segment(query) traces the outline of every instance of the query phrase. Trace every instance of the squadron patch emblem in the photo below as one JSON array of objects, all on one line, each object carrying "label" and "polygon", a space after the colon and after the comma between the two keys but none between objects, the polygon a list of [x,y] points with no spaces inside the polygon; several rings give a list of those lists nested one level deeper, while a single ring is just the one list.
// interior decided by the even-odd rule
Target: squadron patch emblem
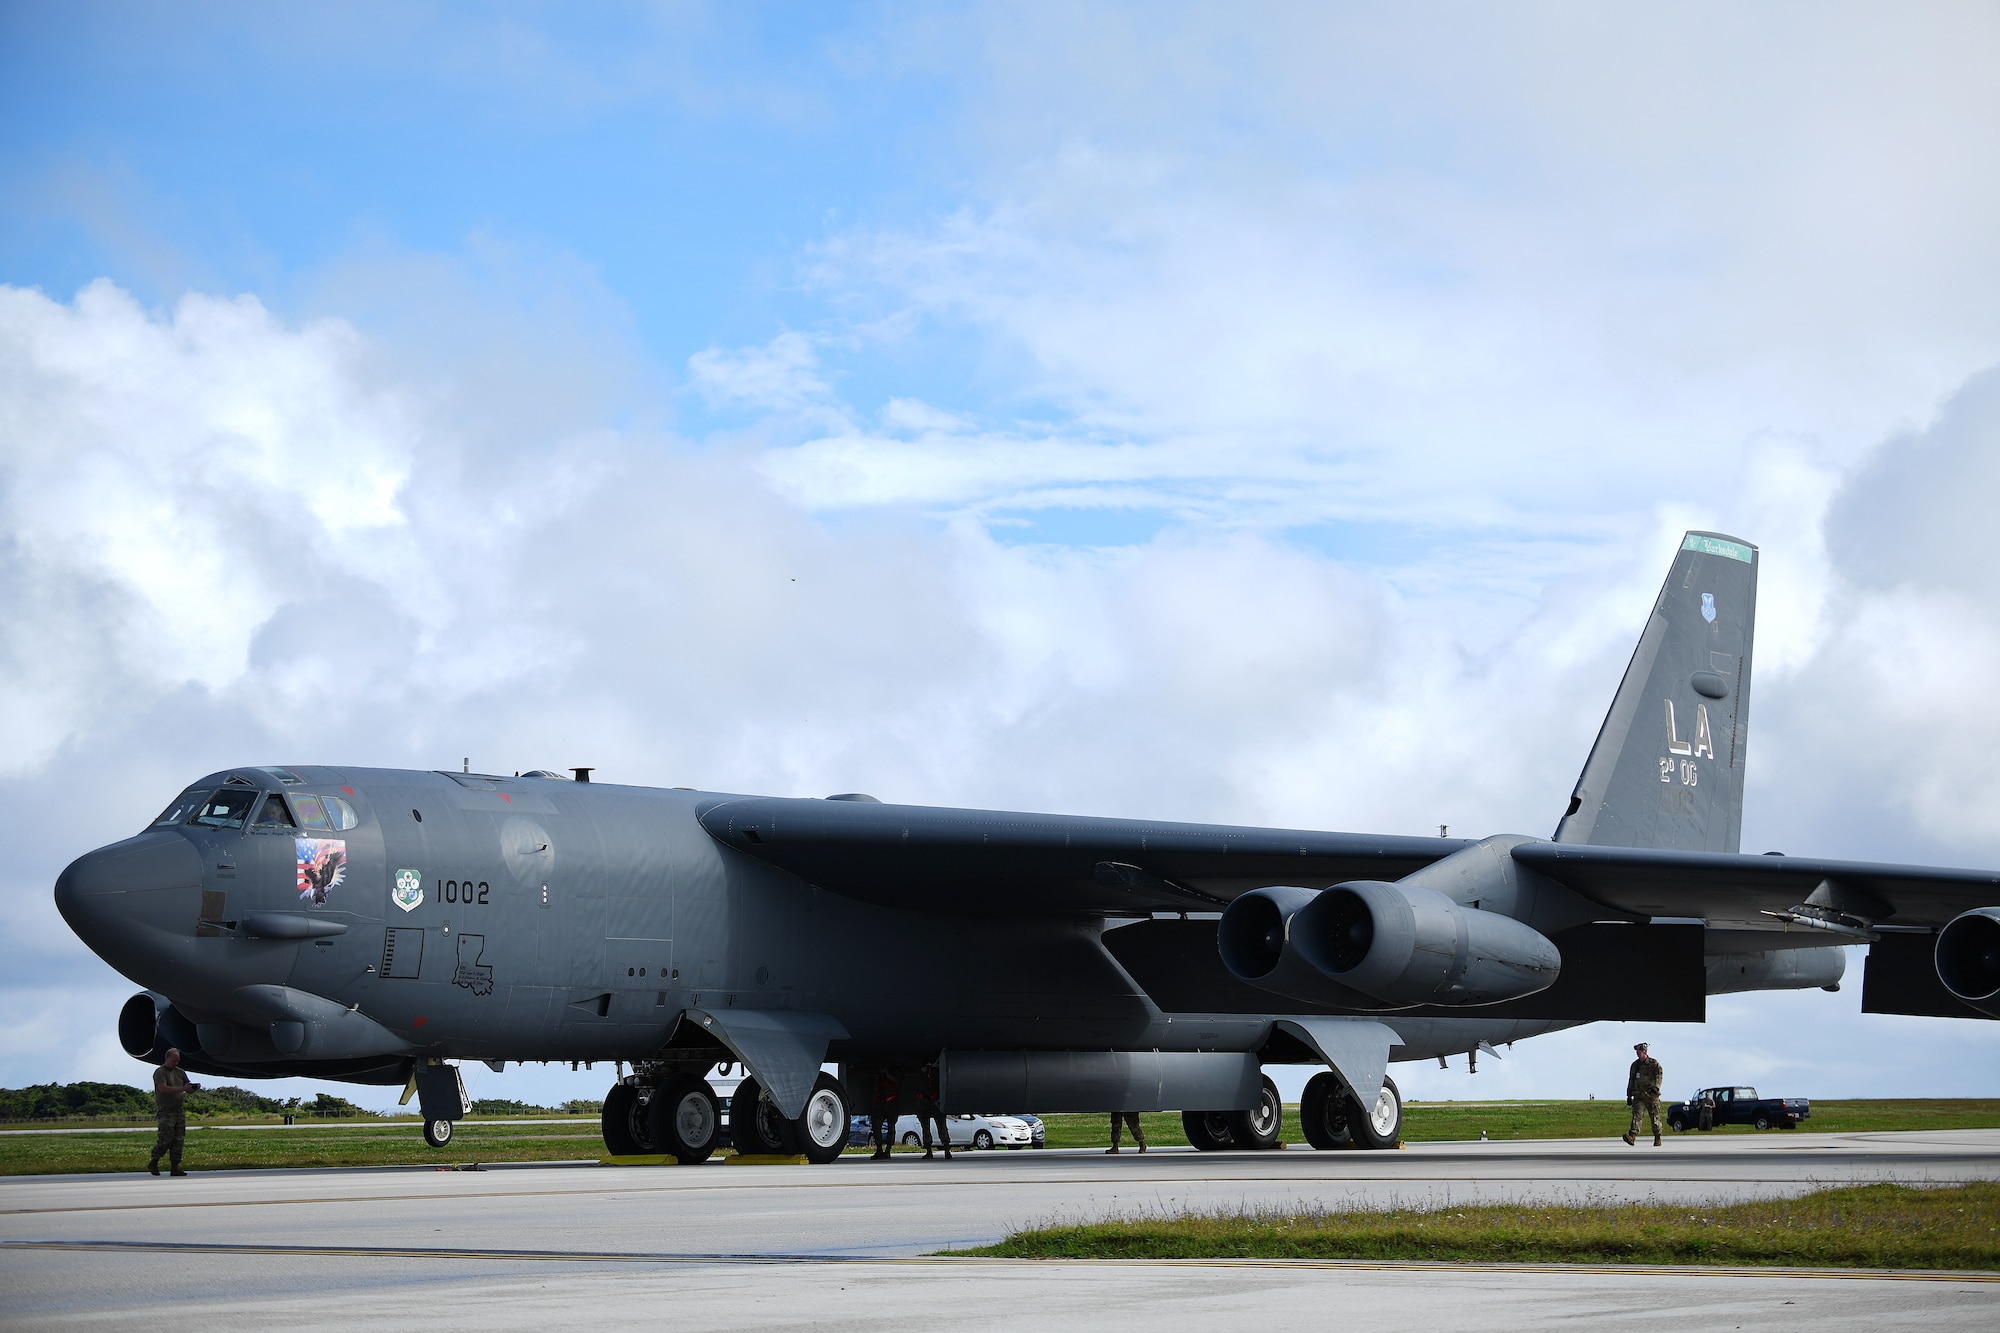
[{"label": "squadron patch emblem", "polygon": [[424,901],[421,872],[410,869],[399,869],[396,873],[391,896],[395,905],[405,912],[412,911]]},{"label": "squadron patch emblem", "polygon": [[1712,624],[1716,621],[1717,611],[1713,594],[1704,592],[1701,596],[1701,615],[1706,622]]}]

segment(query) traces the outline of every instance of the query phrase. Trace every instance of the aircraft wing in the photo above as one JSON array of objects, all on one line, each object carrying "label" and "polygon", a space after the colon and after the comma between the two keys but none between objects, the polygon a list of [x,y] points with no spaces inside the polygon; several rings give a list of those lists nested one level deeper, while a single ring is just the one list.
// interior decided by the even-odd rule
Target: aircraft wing
[{"label": "aircraft wing", "polygon": [[1321,887],[1354,879],[1396,880],[1467,845],[1464,840],[1316,832],[882,804],[868,801],[740,797],[703,807],[699,822],[717,841],[841,895],[897,908],[998,914],[1049,913],[1112,915],[1170,911],[1214,912],[1244,890],[1275,884]]},{"label": "aircraft wing", "polygon": [[1888,926],[1937,926],[1970,909],[2000,904],[2000,872],[1847,861],[1779,855],[1752,855],[1537,842],[1514,847],[1513,859],[1604,905],[1648,916],[1702,917],[1713,923],[1742,923],[1777,928],[1764,912],[1785,912],[1809,901],[1835,912]]},{"label": "aircraft wing", "polygon": [[[1354,834],[881,804],[867,801],[731,797],[703,807],[699,821],[716,840],[834,893],[894,908],[1001,915],[1057,913],[1100,915],[1217,911],[1242,892],[1275,884],[1318,888],[1357,879],[1394,881],[1471,844],[1467,840]],[[1784,927],[1765,912],[1787,912],[1811,901],[1839,915],[1892,925],[1936,926],[1971,908],[2000,904],[2000,872],[1804,858],[1531,842],[1513,848],[1515,862],[1546,875],[1617,915],[1703,918],[1714,924],[1773,930]]]}]

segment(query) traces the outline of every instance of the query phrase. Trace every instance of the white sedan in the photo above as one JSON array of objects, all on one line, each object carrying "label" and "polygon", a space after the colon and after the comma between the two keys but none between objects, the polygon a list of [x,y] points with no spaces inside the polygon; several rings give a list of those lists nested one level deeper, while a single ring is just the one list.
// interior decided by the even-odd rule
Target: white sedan
[{"label": "white sedan", "polygon": [[[952,1147],[959,1148],[970,1146],[976,1149],[1005,1148],[1018,1149],[1032,1146],[1032,1128],[1024,1120],[1002,1115],[988,1116],[965,1114],[947,1116]],[[915,1115],[904,1115],[897,1118],[896,1133],[898,1141],[907,1146],[921,1146],[922,1132]]]}]

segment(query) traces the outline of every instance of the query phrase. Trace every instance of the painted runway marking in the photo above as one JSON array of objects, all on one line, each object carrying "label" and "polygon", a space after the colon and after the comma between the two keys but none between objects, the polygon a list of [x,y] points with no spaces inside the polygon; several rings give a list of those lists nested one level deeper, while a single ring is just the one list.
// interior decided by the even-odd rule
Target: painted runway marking
[{"label": "painted runway marking", "polygon": [[[546,1198],[729,1191],[761,1189],[789,1192],[799,1190],[907,1188],[912,1189],[960,1189],[970,1184],[1024,1187],[1058,1185],[1125,1185],[1136,1189],[1175,1185],[1246,1185],[1430,1184],[1509,1185],[1528,1178],[1486,1176],[1400,1175],[1311,1177],[1266,1176],[1110,1177],[1095,1176],[982,1179],[895,1180],[883,1177],[866,1180],[818,1181],[793,1180],[739,1184],[621,1185],[582,1189],[383,1194],[270,1199],[222,1199],[120,1204],[82,1204],[41,1207],[0,1208],[0,1216],[13,1216],[255,1206],[318,1206],[347,1203],[413,1202],[491,1198]],[[1650,1185],[1786,1186],[1807,1190],[1827,1184],[1824,1180],[1806,1181],[1779,1177],[1706,1175],[1593,1178],[1563,1184],[1596,1187],[1607,1184]],[[1898,1165],[1939,1165],[1922,1159],[1898,1158]],[[438,1173],[436,1168],[425,1167],[425,1178]],[[1857,1183],[1906,1183],[1873,1179]]]},{"label": "painted runway marking", "polygon": [[0,1250],[125,1252],[286,1257],[341,1257],[479,1261],[691,1265],[754,1265],[797,1264],[910,1267],[1013,1267],[1017,1268],[1110,1267],[1149,1270],[1180,1268],[1238,1268],[1316,1271],[1453,1272],[1643,1276],[1786,1278],[1824,1280],[1956,1282],[2000,1285],[2000,1272],[1681,1265],[1474,1263],[1470,1262],[1219,1258],[1213,1259],[1018,1259],[947,1256],[878,1257],[811,1254],[752,1254],[512,1250],[492,1249],[273,1245],[140,1241],[0,1240]]}]

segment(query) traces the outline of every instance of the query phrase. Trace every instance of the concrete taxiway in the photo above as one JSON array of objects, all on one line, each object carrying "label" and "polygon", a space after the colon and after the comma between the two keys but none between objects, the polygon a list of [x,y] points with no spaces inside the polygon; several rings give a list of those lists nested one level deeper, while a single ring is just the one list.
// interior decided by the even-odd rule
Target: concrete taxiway
[{"label": "concrete taxiway", "polygon": [[596,1165],[237,1172],[155,1179],[142,1174],[12,1178],[0,1183],[0,1322],[20,1327],[144,1322],[171,1327],[329,1327],[389,1319],[443,1328],[570,1327],[622,1319],[671,1320],[680,1329],[824,1326],[983,1328],[1061,1319],[1105,1327],[1323,1326],[1330,1317],[1462,1319],[1473,1301],[1481,1330],[1539,1326],[1570,1318],[1607,1326],[1681,1316],[1742,1328],[1989,1327],[2000,1325],[2000,1278],[1697,1270],[1294,1263],[1029,1263],[921,1258],[929,1251],[986,1242],[1032,1222],[1217,1207],[1347,1206],[1511,1200],[1725,1200],[1799,1193],[1819,1184],[2000,1178],[2000,1130],[1905,1134],[1674,1136],[1662,1150],[1601,1140],[1422,1145],[1387,1153],[1043,1152],[964,1154],[955,1162],[845,1160],[830,1167],[611,1168]]}]

